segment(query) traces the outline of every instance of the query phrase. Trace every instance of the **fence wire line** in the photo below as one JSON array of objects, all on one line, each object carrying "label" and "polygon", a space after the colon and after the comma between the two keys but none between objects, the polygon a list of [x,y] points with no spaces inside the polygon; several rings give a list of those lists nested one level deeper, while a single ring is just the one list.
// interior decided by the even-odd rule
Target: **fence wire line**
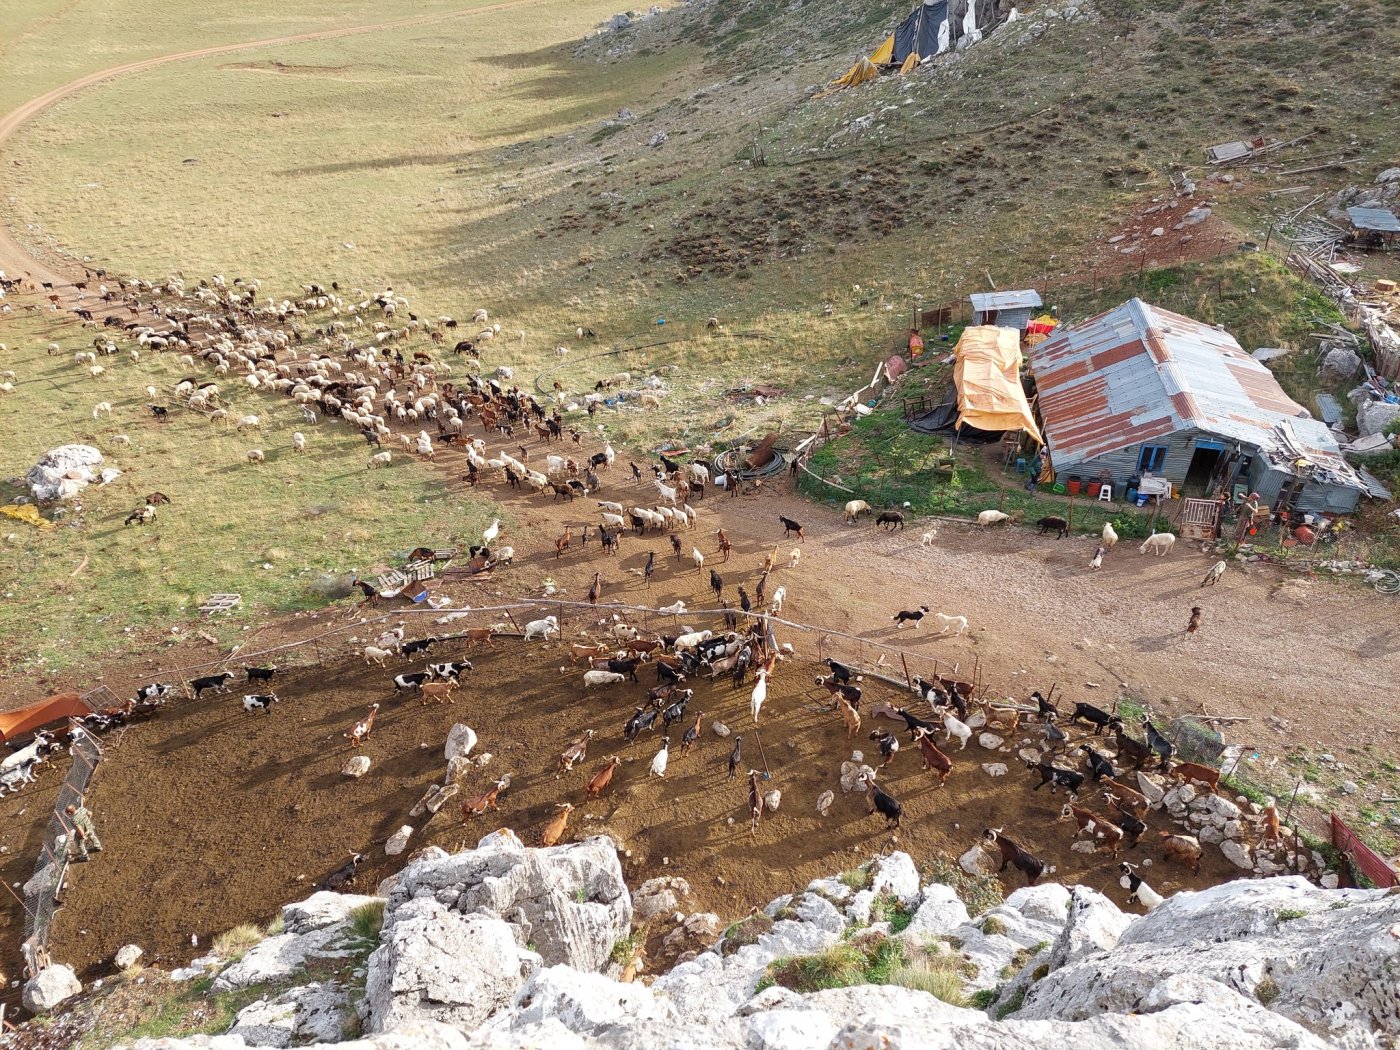
[{"label": "fence wire line", "polygon": [[83,732],[74,735],[70,748],[72,763],[56,798],[51,817],[45,830],[33,876],[25,885],[23,902],[26,914],[22,951],[29,977],[47,964],[47,954],[51,927],[69,865],[68,846],[72,832],[71,823],[65,811],[68,805],[81,805],[102,755],[102,748],[92,733]]}]

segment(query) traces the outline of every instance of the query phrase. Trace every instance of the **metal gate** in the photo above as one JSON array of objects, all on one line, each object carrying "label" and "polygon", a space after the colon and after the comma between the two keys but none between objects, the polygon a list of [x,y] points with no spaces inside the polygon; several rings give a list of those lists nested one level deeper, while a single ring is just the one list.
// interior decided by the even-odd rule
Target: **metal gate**
[{"label": "metal gate", "polygon": [[1346,855],[1354,871],[1362,875],[1379,888],[1391,888],[1397,885],[1397,876],[1395,870],[1357,835],[1336,813],[1331,813],[1330,818],[1333,845]]},{"label": "metal gate", "polygon": [[1184,500],[1179,520],[1182,538],[1186,540],[1214,540],[1220,512],[1220,503],[1215,500],[1189,498]]}]

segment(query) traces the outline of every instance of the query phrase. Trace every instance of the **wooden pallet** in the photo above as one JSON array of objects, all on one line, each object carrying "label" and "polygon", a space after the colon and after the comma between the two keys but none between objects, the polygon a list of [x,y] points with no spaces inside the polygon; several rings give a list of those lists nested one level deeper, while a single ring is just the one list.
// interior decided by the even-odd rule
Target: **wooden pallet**
[{"label": "wooden pallet", "polygon": [[200,612],[208,615],[231,612],[241,605],[241,595],[234,593],[216,593],[209,596],[199,608]]}]

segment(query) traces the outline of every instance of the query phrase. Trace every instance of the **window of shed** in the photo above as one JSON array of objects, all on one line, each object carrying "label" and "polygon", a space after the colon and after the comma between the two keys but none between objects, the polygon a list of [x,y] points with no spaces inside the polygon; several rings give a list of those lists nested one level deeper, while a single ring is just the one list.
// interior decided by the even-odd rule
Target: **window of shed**
[{"label": "window of shed", "polygon": [[1160,473],[1162,469],[1168,450],[1166,446],[1154,445],[1142,445],[1137,465],[1137,472]]}]

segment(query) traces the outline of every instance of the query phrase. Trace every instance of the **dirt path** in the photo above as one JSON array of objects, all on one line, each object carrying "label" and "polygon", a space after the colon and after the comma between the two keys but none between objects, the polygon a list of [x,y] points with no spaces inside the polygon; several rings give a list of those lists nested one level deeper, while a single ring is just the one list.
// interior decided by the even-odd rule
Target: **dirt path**
[{"label": "dirt path", "polygon": [[[531,6],[541,0],[504,0],[492,4],[446,13],[418,16],[373,24],[310,32],[192,50],[128,63],[90,74],[54,89],[27,102],[0,118],[0,147],[25,123],[59,101],[89,87],[117,77],[143,72],[166,64],[254,49],[306,42],[401,28]],[[0,222],[0,269],[12,275],[28,274],[34,282],[53,284],[56,291],[76,278],[80,268],[76,262],[48,252],[41,254],[21,242],[5,222]],[[9,190],[0,171],[0,199],[9,199]]]}]

